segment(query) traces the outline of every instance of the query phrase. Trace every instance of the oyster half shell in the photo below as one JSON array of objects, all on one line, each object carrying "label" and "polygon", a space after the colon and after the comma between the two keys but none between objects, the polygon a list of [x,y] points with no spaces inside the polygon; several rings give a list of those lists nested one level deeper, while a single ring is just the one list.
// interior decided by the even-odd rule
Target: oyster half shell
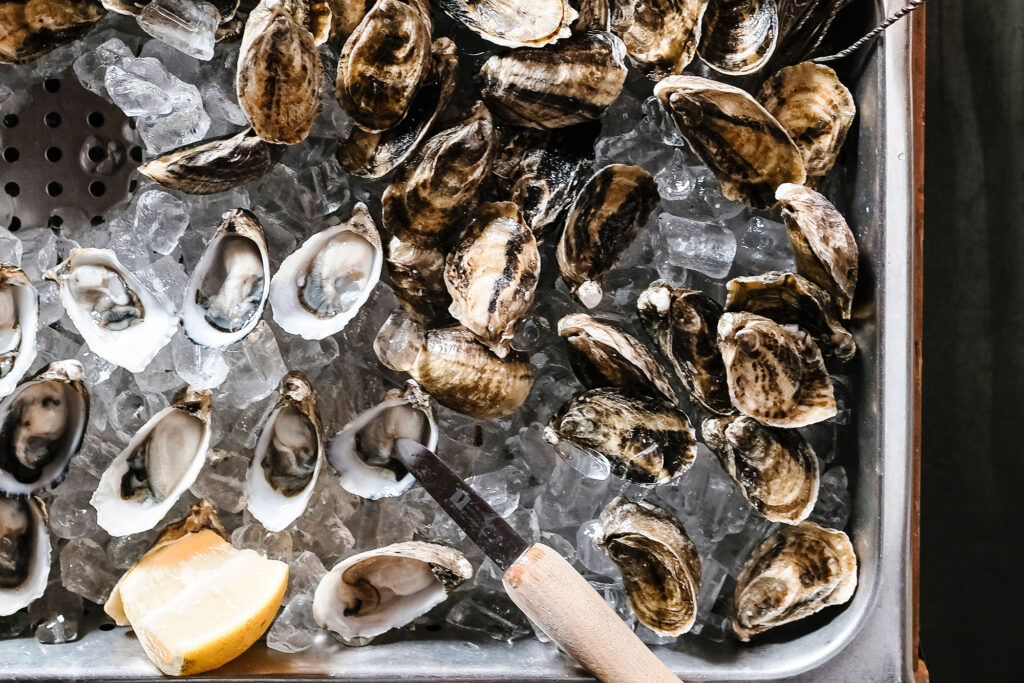
[{"label": "oyster half shell", "polygon": [[697,50],[702,60],[714,69],[726,74],[736,76],[753,73],[761,69],[774,54],[779,35],[779,21],[777,0],[709,0],[702,20],[700,41]]},{"label": "oyster half shell", "polygon": [[51,560],[51,548],[48,530],[46,525],[44,504],[38,498],[6,497],[0,494],[0,617],[11,615],[30,604],[43,595],[47,586]]},{"label": "oyster half shell", "polygon": [[19,64],[30,62],[63,45],[81,38],[104,15],[104,10],[95,0],[9,0],[0,5],[0,63]]},{"label": "oyster half shell", "polygon": [[35,359],[37,351],[36,339],[39,309],[38,294],[23,270],[14,266],[0,263],[0,398],[10,394],[28,371]]},{"label": "oyster half shell", "polygon": [[570,36],[572,24],[577,16],[576,10],[572,8],[567,0],[437,0],[437,5],[448,15],[490,42],[507,47],[539,47]]},{"label": "oyster half shell", "polygon": [[624,43],[631,59],[654,79],[659,79],[672,74],[680,74],[695,56],[701,25],[701,20],[709,0],[626,0],[621,3],[629,6],[629,21],[622,26],[616,26],[616,31]]}]

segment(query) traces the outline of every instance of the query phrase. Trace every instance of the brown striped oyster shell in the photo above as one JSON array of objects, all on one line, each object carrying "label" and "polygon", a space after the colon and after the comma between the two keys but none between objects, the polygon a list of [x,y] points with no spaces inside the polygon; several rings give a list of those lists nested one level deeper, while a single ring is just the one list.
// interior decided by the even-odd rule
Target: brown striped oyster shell
[{"label": "brown striped oyster shell", "polygon": [[567,0],[437,0],[437,5],[448,15],[490,42],[507,47],[540,47],[571,36],[570,28],[578,14]]},{"label": "brown striped oyster shell", "polygon": [[696,52],[702,17],[709,0],[628,0],[622,3],[627,6],[626,21],[615,28],[633,62],[655,79],[682,72],[694,57]]},{"label": "brown striped oyster shell", "polygon": [[779,33],[779,20],[776,0],[709,0],[703,16],[697,51],[703,61],[714,69],[728,75],[737,76],[756,72],[768,62],[775,50]]}]

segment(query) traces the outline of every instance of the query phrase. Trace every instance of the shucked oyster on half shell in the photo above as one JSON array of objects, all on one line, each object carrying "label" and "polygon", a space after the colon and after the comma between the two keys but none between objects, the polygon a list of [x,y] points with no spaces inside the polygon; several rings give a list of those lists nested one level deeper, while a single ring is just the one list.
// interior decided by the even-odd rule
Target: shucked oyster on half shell
[{"label": "shucked oyster on half shell", "polygon": [[668,512],[648,502],[633,502],[619,495],[602,510],[599,520],[600,531],[595,541],[619,567],[630,606],[640,622],[662,636],[679,636],[689,631],[695,623],[701,577],[701,562],[696,548],[680,522]]},{"label": "shucked oyster on half shell", "polygon": [[804,521],[797,525],[784,527],[755,550],[742,569],[736,585],[732,623],[733,630],[742,641],[748,641],[754,636],[777,626],[799,620],[832,605],[842,604],[850,600],[857,586],[857,559],[848,536],[841,531],[824,528],[810,521]]},{"label": "shucked oyster on half shell", "polygon": [[709,0],[619,0],[628,7],[623,25],[614,27],[625,44],[628,54],[637,65],[655,79],[679,73],[691,62],[696,52],[702,18]]},{"label": "shucked oyster on half shell", "polygon": [[450,314],[471,331],[500,359],[508,355],[515,325],[533,303],[535,290],[540,276],[540,255],[532,232],[523,222],[518,208],[512,201],[483,204],[477,211],[476,222],[465,239],[447,256],[444,278],[447,289],[452,298]]},{"label": "shucked oyster on half shell", "polygon": [[753,73],[759,70],[768,62],[775,50],[779,36],[779,22],[777,0],[709,0],[702,20],[700,40],[697,50],[702,60],[714,69],[726,74],[735,76]]},{"label": "shucked oyster on half shell", "polygon": [[79,451],[83,443],[89,417],[89,395],[83,380],[83,367],[76,359],[50,363],[21,384],[8,396],[0,402],[0,494],[28,495],[54,487],[63,480],[71,458]]},{"label": "shucked oyster on half shell", "polygon": [[51,546],[45,519],[45,508],[39,498],[7,497],[0,493],[0,616],[8,616],[27,606],[43,595],[47,586],[51,560]]},{"label": "shucked oyster on half shell", "polygon": [[379,278],[383,261],[382,249],[378,233],[365,205],[357,202],[349,220],[327,228],[309,238],[294,252],[285,259],[271,281],[269,298],[275,320],[285,331],[310,339],[321,339],[341,331],[356,314],[369,297]]},{"label": "shucked oyster on half shell", "polygon": [[724,313],[718,324],[719,346],[724,362],[730,395],[737,410],[765,425],[778,427],[795,428],[810,425],[833,417],[837,410],[831,381],[818,348],[807,332],[795,326],[782,326],[767,318],[749,313]]},{"label": "shucked oyster on half shell", "polygon": [[0,398],[10,394],[34,362],[37,353],[36,340],[39,306],[37,293],[24,271],[14,266],[0,263]]},{"label": "shucked oyster on half shell", "polygon": [[336,633],[345,640],[359,643],[411,622],[445,600],[449,592],[472,577],[473,568],[461,552],[449,547],[430,543],[408,541],[357,554],[338,563],[321,579],[313,597],[313,617],[320,626]]},{"label": "shucked oyster on half shell", "polygon": [[797,430],[766,427],[748,417],[707,418],[702,425],[702,435],[707,446],[714,453],[725,470],[737,483],[748,502],[770,521],[794,524],[801,522],[811,513],[816,503],[819,487],[819,469],[818,460],[810,446]]},{"label": "shucked oyster on half shell", "polygon": [[92,506],[97,510],[97,523],[112,536],[124,536],[148,530],[160,522],[181,495],[192,485],[204,464],[211,436],[212,398],[208,390],[196,390],[186,386],[176,394],[170,406],[160,411],[147,421],[124,449],[105,470],[91,499]]},{"label": "shucked oyster on half shell", "polygon": [[72,249],[65,261],[45,273],[43,277],[58,283],[63,307],[93,353],[107,361],[133,372],[141,372],[169,341],[177,330],[178,320],[171,308],[146,288],[138,278],[121,264],[111,249]]},{"label": "shucked oyster on half shell", "polygon": [[611,270],[645,224],[651,212],[659,201],[657,186],[651,174],[637,166],[613,164],[598,170],[582,188],[570,208],[565,227],[557,247],[556,256],[561,274],[582,304],[588,308],[593,308],[599,304],[603,294],[600,283],[604,275]]},{"label": "shucked oyster on half shell", "polygon": [[396,389],[387,392],[382,402],[356,416],[331,439],[328,448],[328,460],[339,475],[341,486],[351,493],[370,500],[398,496],[415,484],[415,479],[394,456],[394,440],[401,437],[415,440],[431,450],[436,448],[439,434],[431,399],[414,381],[410,380],[404,391]]},{"label": "shucked oyster on half shell", "polygon": [[317,409],[315,393],[307,378],[300,372],[289,372],[282,380],[279,388],[280,398],[261,428],[246,478],[247,504],[249,512],[270,532],[285,530],[304,511],[313,492],[324,458],[321,423]]},{"label": "shucked oyster on half shell", "polygon": [[83,36],[104,14],[103,8],[93,0],[8,0],[0,5],[0,63],[19,64],[30,62],[60,46],[76,40]]},{"label": "shucked oyster on half shell", "polygon": [[437,0],[437,5],[451,17],[490,42],[507,47],[539,47],[570,36],[572,24],[577,16],[576,10],[572,8],[567,0]]},{"label": "shucked oyster on half shell", "polygon": [[693,76],[672,76],[662,80],[655,86],[654,93],[668,107],[679,130],[695,153],[714,174],[721,184],[723,195],[730,199],[743,201],[757,208],[770,208],[776,204],[775,190],[784,183],[803,183],[806,178],[802,155],[784,128],[754,98],[739,88],[715,81]]}]

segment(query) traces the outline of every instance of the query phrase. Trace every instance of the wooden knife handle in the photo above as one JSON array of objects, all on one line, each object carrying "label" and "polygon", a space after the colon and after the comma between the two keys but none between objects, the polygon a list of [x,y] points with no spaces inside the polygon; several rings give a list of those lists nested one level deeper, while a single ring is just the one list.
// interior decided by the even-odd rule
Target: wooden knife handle
[{"label": "wooden knife handle", "polygon": [[545,633],[577,661],[602,681],[609,683],[680,683],[678,679],[629,628],[606,602],[570,564],[552,548],[542,544],[535,544],[526,551],[504,575],[503,584],[512,601]]}]

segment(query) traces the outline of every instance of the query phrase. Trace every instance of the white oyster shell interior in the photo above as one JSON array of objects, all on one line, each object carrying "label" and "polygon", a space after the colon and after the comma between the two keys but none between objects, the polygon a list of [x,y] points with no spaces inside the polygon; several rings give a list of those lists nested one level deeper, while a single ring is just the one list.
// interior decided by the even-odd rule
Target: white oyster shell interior
[{"label": "white oyster shell interior", "polygon": [[51,548],[41,504],[37,499],[9,498],[0,496],[0,616],[8,616],[25,607],[44,594],[48,580],[51,558]]}]

